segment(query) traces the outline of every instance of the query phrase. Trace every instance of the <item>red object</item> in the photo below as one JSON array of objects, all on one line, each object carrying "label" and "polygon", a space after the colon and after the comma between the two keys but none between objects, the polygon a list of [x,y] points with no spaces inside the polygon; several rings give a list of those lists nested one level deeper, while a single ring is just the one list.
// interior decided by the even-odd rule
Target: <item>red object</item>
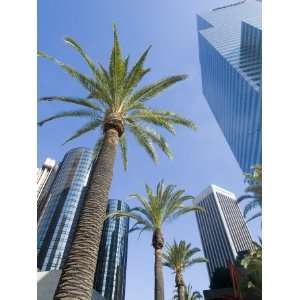
[{"label": "red object", "polygon": [[238,271],[233,263],[229,262],[231,263],[228,263],[228,267],[230,274],[233,286],[234,296],[235,297],[227,297],[223,299],[225,300],[242,300],[240,293],[239,285],[238,272]]}]

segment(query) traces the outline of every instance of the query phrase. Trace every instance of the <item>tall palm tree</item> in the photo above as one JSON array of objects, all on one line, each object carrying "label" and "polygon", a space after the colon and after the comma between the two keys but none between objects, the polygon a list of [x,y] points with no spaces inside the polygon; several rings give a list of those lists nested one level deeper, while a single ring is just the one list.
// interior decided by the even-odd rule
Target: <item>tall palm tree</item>
[{"label": "tall palm tree", "polygon": [[155,296],[155,300],[164,300],[164,286],[162,264],[162,251],[164,244],[164,239],[162,230],[164,224],[168,221],[174,220],[184,214],[194,211],[203,211],[203,208],[198,206],[185,206],[184,203],[189,200],[193,199],[195,197],[189,195],[185,195],[185,190],[177,190],[175,185],[165,185],[162,179],[157,185],[155,193],[146,183],[145,189],[146,189],[147,198],[137,194],[130,195],[139,201],[141,205],[133,208],[128,212],[114,212],[106,217],[119,217],[126,216],[131,218],[136,221],[131,230],[131,232],[137,230],[141,233],[144,231],[152,231],[152,245],[154,249],[155,263],[154,269],[155,281],[155,287],[154,292]]},{"label": "tall palm tree", "polygon": [[185,241],[181,240],[178,244],[175,240],[172,245],[168,244],[166,253],[163,254],[163,265],[173,270],[175,274],[175,285],[177,289],[178,299],[181,300],[185,300],[185,285],[183,275],[185,269],[197,263],[202,263],[207,262],[207,259],[202,257],[193,257],[201,250],[198,248],[191,248],[191,243],[187,244]]},{"label": "tall palm tree", "polygon": [[[198,300],[202,298],[202,296],[200,292],[198,291],[194,291],[193,292],[192,287],[189,283],[189,285],[184,287],[184,300]],[[173,298],[175,300],[179,300],[179,297],[176,290],[176,293]]]},{"label": "tall palm tree", "polygon": [[260,208],[260,211],[256,213],[246,221],[249,222],[256,218],[261,217],[262,197],[262,167],[259,165],[253,167],[253,169],[252,173],[246,173],[245,176],[245,180],[248,185],[248,186],[245,191],[248,193],[238,198],[237,201],[239,203],[245,200],[250,200],[252,201],[248,202],[244,209],[244,218],[245,216],[246,218],[250,211],[251,211],[256,208]]},{"label": "tall palm tree", "polygon": [[175,134],[174,124],[182,125],[191,128],[196,128],[193,122],[174,113],[166,111],[156,110],[147,106],[148,101],[175,83],[185,79],[186,75],[171,76],[137,89],[138,84],[151,69],[144,67],[144,63],[150,47],[145,51],[129,71],[129,57],[123,59],[118,39],[116,27],[114,25],[114,40],[108,70],[102,65],[97,65],[91,60],[78,43],[68,36],[64,41],[78,51],[91,70],[92,76],[88,76],[79,72],[72,67],[45,53],[39,51],[38,55],[47,59],[57,64],[84,87],[88,96],[81,98],[58,96],[42,97],[40,101],[45,102],[58,101],[78,105],[80,109],[64,111],[38,122],[40,126],[50,121],[67,117],[74,117],[89,120],[65,142],[68,142],[95,129],[99,134],[99,139],[96,144],[100,150],[95,161],[89,182],[89,186],[73,242],[64,266],[54,299],[91,299],[94,272],[96,267],[97,255],[103,224],[105,217],[109,191],[113,175],[113,169],[118,145],[120,146],[125,170],[127,165],[127,154],[126,137],[128,133],[132,134],[153,160],[158,161],[154,146],[158,146],[171,159],[172,154],[164,137],[146,124],[155,125]]}]

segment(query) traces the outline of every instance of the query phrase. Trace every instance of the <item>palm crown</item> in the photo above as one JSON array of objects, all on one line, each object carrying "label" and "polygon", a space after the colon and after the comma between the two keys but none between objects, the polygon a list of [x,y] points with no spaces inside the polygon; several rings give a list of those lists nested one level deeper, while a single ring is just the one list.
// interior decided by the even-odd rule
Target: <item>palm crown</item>
[{"label": "palm crown", "polygon": [[[202,298],[202,296],[200,292],[198,291],[194,291],[193,292],[192,287],[190,284],[187,286],[185,286],[184,291],[184,300],[198,300]],[[177,295],[177,291],[173,298],[174,300],[178,300],[179,298],[178,293]]]},{"label": "palm crown", "polygon": [[186,213],[197,210],[203,212],[203,208],[199,206],[185,206],[184,203],[189,200],[194,199],[194,197],[190,195],[185,195],[185,190],[176,190],[176,185],[165,185],[163,179],[158,183],[155,193],[146,183],[145,187],[147,195],[147,198],[146,198],[136,193],[130,196],[136,198],[141,204],[141,206],[131,208],[129,212],[116,212],[109,215],[106,217],[121,216],[127,216],[135,220],[136,222],[131,229],[131,232],[137,230],[143,231],[146,230],[154,231],[161,228],[164,223],[174,219]]},{"label": "palm crown", "polygon": [[[38,55],[55,62],[80,83],[88,92],[87,97],[82,98],[78,98],[59,96],[53,96],[40,98],[40,101],[59,101],[76,105],[81,107],[80,109],[64,111],[38,122],[40,126],[52,120],[67,117],[82,117],[88,119],[87,123],[66,140],[66,143],[88,132],[101,128],[103,133],[108,128],[113,128],[117,130],[120,138],[120,146],[125,170],[127,166],[127,148],[126,140],[127,132],[131,133],[154,161],[158,161],[155,149],[153,145],[157,145],[168,157],[172,159],[172,153],[164,137],[155,130],[145,125],[148,124],[154,125],[165,129],[175,135],[174,123],[196,129],[195,124],[190,120],[182,117],[175,113],[153,109],[146,106],[146,102],[177,82],[185,79],[187,75],[180,75],[168,77],[138,89],[137,87],[146,74],[150,72],[150,69],[144,67],[144,63],[150,48],[145,51],[129,71],[129,57],[123,58],[120,47],[116,28],[114,25],[114,41],[110,59],[109,68],[107,69],[101,64],[97,65],[91,60],[78,43],[69,37],[65,38],[65,42],[79,52],[91,70],[93,77],[89,77],[77,71],[72,67],[62,62],[51,56],[39,51]],[[103,137],[101,134],[96,144],[99,150]]]},{"label": "palm crown", "polygon": [[201,251],[200,250],[200,249],[196,247],[192,248],[190,243],[187,244],[185,241],[180,241],[178,244],[175,240],[172,245],[168,244],[166,253],[163,254],[164,263],[164,266],[171,268],[175,273],[180,272],[182,272],[187,268],[197,263],[202,263],[207,262],[207,259],[202,257],[194,257],[194,255]]}]

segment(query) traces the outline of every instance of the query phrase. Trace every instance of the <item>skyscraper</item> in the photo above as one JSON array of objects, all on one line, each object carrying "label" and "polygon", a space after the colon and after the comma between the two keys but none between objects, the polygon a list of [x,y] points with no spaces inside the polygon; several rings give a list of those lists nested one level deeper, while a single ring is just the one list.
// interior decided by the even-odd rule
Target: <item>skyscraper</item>
[{"label": "skyscraper", "polygon": [[56,270],[60,269],[69,250],[78,220],[80,211],[82,205],[84,193],[92,164],[93,156],[93,151],[86,148],[75,148],[66,153],[48,195],[47,203],[38,225],[37,241],[38,259],[38,268],[42,271]]},{"label": "skyscraper", "polygon": [[209,12],[197,17],[199,52],[202,76],[202,87],[203,93],[233,153],[241,168],[245,172],[249,172],[251,167],[256,164],[261,164],[262,156],[261,133],[261,12],[261,2],[256,0],[243,0],[221,7],[216,8]]},{"label": "skyscraper", "polygon": [[[129,223],[129,217],[123,217],[121,218],[111,218],[106,220],[104,224],[102,234],[98,257],[94,283],[94,289],[100,293],[107,300],[125,300],[126,271],[127,261],[128,237]],[[111,199],[108,204],[107,213],[111,213],[117,211],[127,211],[129,208],[127,204],[119,200]]]},{"label": "skyscraper", "polygon": [[45,206],[46,206],[47,198],[49,191],[54,180],[58,169],[58,165],[55,160],[53,160],[49,158],[47,158],[43,164],[42,167],[38,169],[37,180],[37,214],[38,222]]},{"label": "skyscraper", "polygon": [[232,193],[214,185],[210,185],[207,189],[202,192],[194,201],[196,205],[199,205],[205,208],[205,212],[196,212],[196,216],[205,256],[208,260],[207,266],[210,279],[212,278],[213,272],[220,267],[227,267],[229,262],[234,262],[238,254],[241,252],[247,251],[254,248],[251,236],[237,203],[235,195]]}]

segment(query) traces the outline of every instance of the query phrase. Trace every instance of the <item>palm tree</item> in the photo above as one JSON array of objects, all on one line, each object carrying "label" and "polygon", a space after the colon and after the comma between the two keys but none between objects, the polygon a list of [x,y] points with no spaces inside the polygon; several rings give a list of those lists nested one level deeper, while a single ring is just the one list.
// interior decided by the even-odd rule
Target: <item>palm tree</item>
[{"label": "palm tree", "polygon": [[244,269],[243,275],[240,279],[240,286],[242,295],[245,299],[258,300],[262,300],[262,246],[255,242],[255,249],[250,252],[241,262],[241,264]]},{"label": "palm tree", "polygon": [[100,150],[96,158],[90,178],[89,186],[73,242],[64,266],[54,299],[91,299],[94,273],[96,266],[97,256],[103,223],[105,218],[109,191],[113,175],[113,169],[118,145],[120,146],[125,170],[127,165],[127,154],[126,137],[128,133],[132,134],[153,160],[157,162],[157,156],[155,151],[154,144],[160,148],[171,159],[172,154],[164,137],[153,129],[145,125],[149,124],[157,126],[175,134],[174,123],[195,129],[196,127],[193,122],[172,112],[157,110],[147,107],[147,102],[164,90],[176,83],[185,79],[186,75],[171,76],[145,86],[141,88],[136,87],[150,70],[149,68],[144,68],[144,63],[150,47],[146,50],[129,71],[129,57],[123,58],[121,52],[116,28],[114,25],[114,40],[108,69],[101,65],[97,65],[91,60],[78,43],[68,36],[65,42],[79,52],[91,70],[92,76],[87,76],[79,72],[72,67],[45,53],[39,51],[39,55],[57,64],[72,77],[76,79],[87,91],[87,96],[83,98],[56,96],[44,97],[39,100],[45,102],[58,101],[78,105],[80,109],[64,111],[38,122],[40,126],[52,120],[68,117],[87,119],[87,123],[74,133],[66,142],[70,141],[96,129],[99,134],[99,139],[96,144]]},{"label": "palm tree", "polygon": [[163,265],[173,270],[176,275],[175,278],[175,285],[177,289],[178,299],[181,300],[185,300],[185,285],[183,277],[183,273],[185,269],[197,263],[207,262],[207,259],[202,257],[193,257],[196,253],[200,252],[200,248],[191,248],[191,243],[188,244],[183,240],[178,243],[175,240],[172,245],[167,244],[167,251],[163,255]]},{"label": "palm tree", "polygon": [[239,203],[247,199],[251,199],[251,201],[247,203],[247,204],[244,209],[244,218],[245,216],[246,218],[250,211],[251,211],[256,208],[260,208],[260,211],[255,214],[246,221],[249,222],[256,218],[261,217],[262,197],[262,167],[259,165],[253,167],[253,169],[252,173],[246,173],[245,176],[245,180],[248,185],[248,186],[245,191],[248,193],[238,198],[237,202]]},{"label": "palm tree", "polygon": [[[202,298],[202,296],[200,292],[198,291],[194,291],[193,292],[192,287],[189,283],[189,285],[184,287],[184,300],[198,300]],[[176,295],[172,298],[175,300],[179,300],[179,297],[176,290]]]},{"label": "palm tree", "polygon": [[137,194],[130,195],[139,201],[141,205],[133,208],[128,212],[114,212],[106,217],[119,217],[126,216],[131,218],[136,221],[131,230],[131,232],[137,230],[141,233],[144,231],[152,231],[152,245],[154,249],[155,261],[154,271],[155,277],[155,287],[154,292],[155,296],[155,300],[164,300],[164,286],[162,264],[162,251],[164,244],[164,239],[162,230],[164,224],[168,221],[174,220],[182,215],[192,211],[203,211],[203,208],[198,206],[185,206],[184,203],[189,200],[193,199],[195,197],[189,195],[185,195],[185,190],[176,190],[176,185],[165,185],[162,179],[158,184],[155,192],[146,184],[145,188],[146,190],[147,198]]}]

